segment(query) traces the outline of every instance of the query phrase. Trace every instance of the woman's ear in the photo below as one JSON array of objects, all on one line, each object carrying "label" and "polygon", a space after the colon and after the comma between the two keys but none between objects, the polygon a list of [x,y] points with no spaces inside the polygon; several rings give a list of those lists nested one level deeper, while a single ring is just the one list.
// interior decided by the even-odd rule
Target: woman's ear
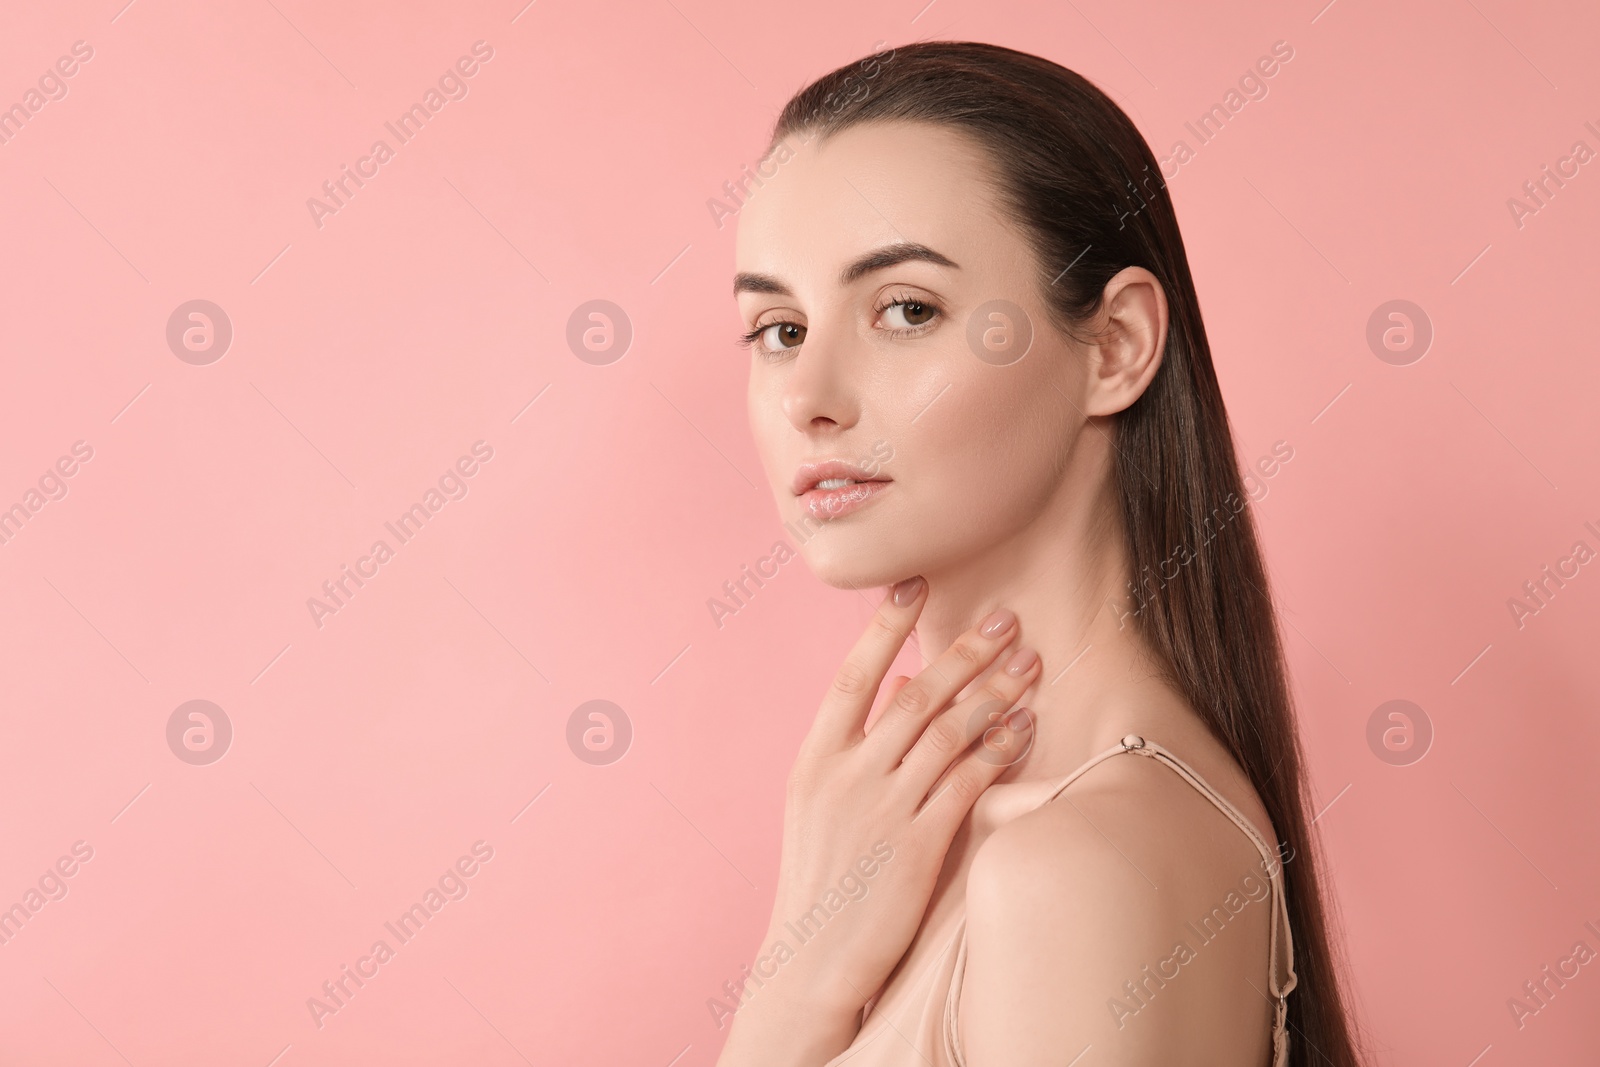
[{"label": "woman's ear", "polygon": [[1084,410],[1090,416],[1107,416],[1130,407],[1147,388],[1162,362],[1169,318],[1167,300],[1158,278],[1142,267],[1127,267],[1113,277],[1104,290],[1098,340],[1088,350],[1089,371]]}]

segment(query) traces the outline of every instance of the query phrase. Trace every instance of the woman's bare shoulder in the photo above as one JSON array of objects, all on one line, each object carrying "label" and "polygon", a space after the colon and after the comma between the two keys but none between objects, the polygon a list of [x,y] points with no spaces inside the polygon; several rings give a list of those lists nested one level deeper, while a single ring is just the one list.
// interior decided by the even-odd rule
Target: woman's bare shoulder
[{"label": "woman's bare shoulder", "polygon": [[[1225,814],[1172,770],[1154,760],[1128,754],[1095,766],[1058,797],[996,829],[974,855],[966,888],[968,959],[962,1002],[963,1043],[987,1053],[968,1062],[1063,1063],[1098,1041],[1102,1062],[1129,1064],[1181,1062],[1195,1054],[1197,1040],[1217,1056],[1248,1055],[1265,1046],[1267,1007],[1245,981],[1264,991],[1270,891],[1256,846]],[[1223,1022],[1243,1032],[1229,1037]],[[1018,1033],[1015,1019],[1030,1020]]]},{"label": "woman's bare shoulder", "polygon": [[1243,873],[1260,870],[1261,856],[1252,841],[1213,803],[1171,769],[1152,759],[1126,754],[1093,767],[1056,798],[1000,826],[982,845],[972,861],[967,890],[969,909],[1016,898],[1017,894],[1046,893],[1054,908],[1069,913],[1071,900],[1113,908],[1171,910],[1179,905],[1204,903],[1212,889],[1237,882]]}]

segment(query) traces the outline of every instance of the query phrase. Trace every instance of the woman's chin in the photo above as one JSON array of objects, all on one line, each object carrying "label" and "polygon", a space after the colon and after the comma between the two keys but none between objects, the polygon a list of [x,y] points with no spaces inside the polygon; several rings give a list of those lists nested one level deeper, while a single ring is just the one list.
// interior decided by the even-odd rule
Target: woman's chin
[{"label": "woman's chin", "polygon": [[915,573],[907,570],[907,560],[873,552],[841,551],[839,546],[815,549],[809,545],[802,549],[802,556],[808,568],[823,583],[838,589],[866,589],[891,585]]}]

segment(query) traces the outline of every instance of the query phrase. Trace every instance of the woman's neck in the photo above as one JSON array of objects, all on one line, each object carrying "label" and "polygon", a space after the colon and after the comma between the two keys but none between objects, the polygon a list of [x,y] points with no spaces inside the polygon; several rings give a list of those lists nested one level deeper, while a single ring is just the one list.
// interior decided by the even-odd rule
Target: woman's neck
[{"label": "woman's neck", "polygon": [[[1014,646],[1037,650],[1044,664],[1039,679],[1018,703],[1031,709],[1036,721],[1034,742],[1026,758],[1006,773],[1006,780],[1028,780],[1062,775],[1130,729],[1141,708],[1173,709],[1175,696],[1136,628],[1138,599],[1129,589],[1129,570],[1118,503],[1110,486],[1092,503],[1064,491],[1040,519],[986,553],[945,570],[926,574],[930,591],[916,630],[920,656],[929,663],[992,609],[1005,607],[1017,614],[1020,630]],[[1009,652],[1002,655],[993,669],[1002,669]],[[967,691],[974,691],[984,681],[980,676]]]}]

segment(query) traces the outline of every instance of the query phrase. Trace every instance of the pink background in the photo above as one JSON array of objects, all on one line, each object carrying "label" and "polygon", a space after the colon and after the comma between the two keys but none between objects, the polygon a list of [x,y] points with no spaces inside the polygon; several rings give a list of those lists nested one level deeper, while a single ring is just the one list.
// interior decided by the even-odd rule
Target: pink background
[{"label": "pink background", "polygon": [[[1292,447],[1255,505],[1279,602],[1359,1012],[1385,1065],[1591,1063],[1600,1035],[1600,960],[1518,1029],[1505,1002],[1600,924],[1595,715],[1600,563],[1589,563],[1519,629],[1506,602],[1600,526],[1593,331],[1600,163],[1589,163],[1519,228],[1507,203],[1580,140],[1600,151],[1595,8],[1574,3],[1021,4],[828,2],[803,9],[720,2],[386,4],[110,2],[15,5],[0,36],[0,106],[17,101],[80,39],[94,54],[0,150],[5,255],[0,258],[0,508],[17,503],[81,439],[94,453],[0,550],[5,698],[0,907],[18,902],[78,840],[94,854],[0,951],[0,1059],[9,1064],[713,1064],[723,1038],[705,1004],[753,953],[772,900],[785,772],[827,680],[872,607],[790,563],[719,629],[706,603],[785,534],[744,426],[745,355],[730,287],[734,226],[716,227],[706,202],[760,154],[772,119],[791,92],[836,65],[919,38],[979,39],[1035,51],[1083,73],[1121,102],[1163,158],[1181,137],[1197,154],[1170,176],[1243,462]],[[494,850],[466,887],[319,1029],[306,1005],[480,839]],[[480,439],[494,458],[320,628],[305,604],[377,539]],[[1367,745],[1367,719],[1391,698],[1420,705],[1436,736],[1420,762],[1389,765]],[[1392,366],[1367,346],[1368,317],[1395,298],[1420,304],[1436,334],[1420,361]],[[167,319],[194,298],[221,305],[235,334],[221,360],[193,366],[167,347]],[[634,736],[619,762],[588,765],[566,743],[567,718],[591,698],[622,707]],[[168,718],[195,698],[221,706],[235,733],[223,759],[192,766],[167,746]],[[632,346],[606,366],[579,360],[565,340],[573,309],[598,297],[625,309]],[[383,130],[480,39],[494,54],[408,144]],[[1281,39],[1295,56],[1203,147],[1187,128]],[[382,136],[396,152],[320,229],[305,203]]]}]

